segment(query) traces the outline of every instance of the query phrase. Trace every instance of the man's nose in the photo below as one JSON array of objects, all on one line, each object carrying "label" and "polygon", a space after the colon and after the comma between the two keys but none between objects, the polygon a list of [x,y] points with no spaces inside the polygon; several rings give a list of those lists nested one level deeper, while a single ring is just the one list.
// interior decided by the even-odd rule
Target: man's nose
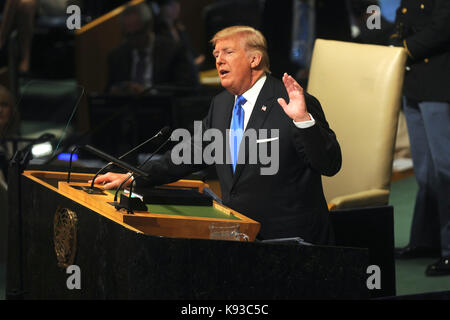
[{"label": "man's nose", "polygon": [[222,54],[218,54],[216,58],[216,64],[219,65],[223,64],[224,62],[224,60]]}]

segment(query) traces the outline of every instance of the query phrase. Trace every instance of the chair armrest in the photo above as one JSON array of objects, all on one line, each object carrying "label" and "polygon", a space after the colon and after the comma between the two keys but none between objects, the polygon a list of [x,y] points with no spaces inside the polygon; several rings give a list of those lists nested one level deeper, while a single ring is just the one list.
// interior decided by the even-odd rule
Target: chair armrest
[{"label": "chair armrest", "polygon": [[372,189],[348,195],[337,197],[331,200],[328,205],[329,210],[346,209],[364,207],[379,206],[388,204],[389,194],[389,190],[381,189]]}]

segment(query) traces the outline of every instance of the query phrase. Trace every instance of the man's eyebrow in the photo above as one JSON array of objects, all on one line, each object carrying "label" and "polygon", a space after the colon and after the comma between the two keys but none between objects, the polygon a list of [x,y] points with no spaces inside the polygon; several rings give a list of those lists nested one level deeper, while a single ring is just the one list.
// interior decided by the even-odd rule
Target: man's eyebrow
[{"label": "man's eyebrow", "polygon": [[222,49],[217,49],[213,50],[213,55],[214,55],[220,52],[221,51],[223,51],[227,49],[225,48],[220,48]]},{"label": "man's eyebrow", "polygon": [[218,49],[214,49],[213,52],[213,54],[221,51],[225,51],[230,49],[232,47],[225,47]]}]

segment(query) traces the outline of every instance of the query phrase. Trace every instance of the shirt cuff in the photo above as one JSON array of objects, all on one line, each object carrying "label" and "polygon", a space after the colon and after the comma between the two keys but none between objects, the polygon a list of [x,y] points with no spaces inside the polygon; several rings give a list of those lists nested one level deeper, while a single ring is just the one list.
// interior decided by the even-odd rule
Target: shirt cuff
[{"label": "shirt cuff", "polygon": [[133,181],[135,180],[135,177],[134,177],[132,172],[130,172],[126,173],[130,176],[130,180]]},{"label": "shirt cuff", "polygon": [[293,122],[297,128],[305,129],[313,126],[314,124],[315,126],[315,121],[311,114],[309,113],[311,120],[304,121],[298,122],[293,121]]}]

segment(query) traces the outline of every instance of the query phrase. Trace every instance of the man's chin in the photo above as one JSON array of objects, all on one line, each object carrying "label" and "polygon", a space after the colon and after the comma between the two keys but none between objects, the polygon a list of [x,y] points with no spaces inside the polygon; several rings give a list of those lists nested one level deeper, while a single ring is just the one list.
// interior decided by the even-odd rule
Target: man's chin
[{"label": "man's chin", "polygon": [[228,90],[231,86],[231,84],[229,80],[227,79],[225,79],[221,78],[220,80],[222,87],[223,87]]}]

